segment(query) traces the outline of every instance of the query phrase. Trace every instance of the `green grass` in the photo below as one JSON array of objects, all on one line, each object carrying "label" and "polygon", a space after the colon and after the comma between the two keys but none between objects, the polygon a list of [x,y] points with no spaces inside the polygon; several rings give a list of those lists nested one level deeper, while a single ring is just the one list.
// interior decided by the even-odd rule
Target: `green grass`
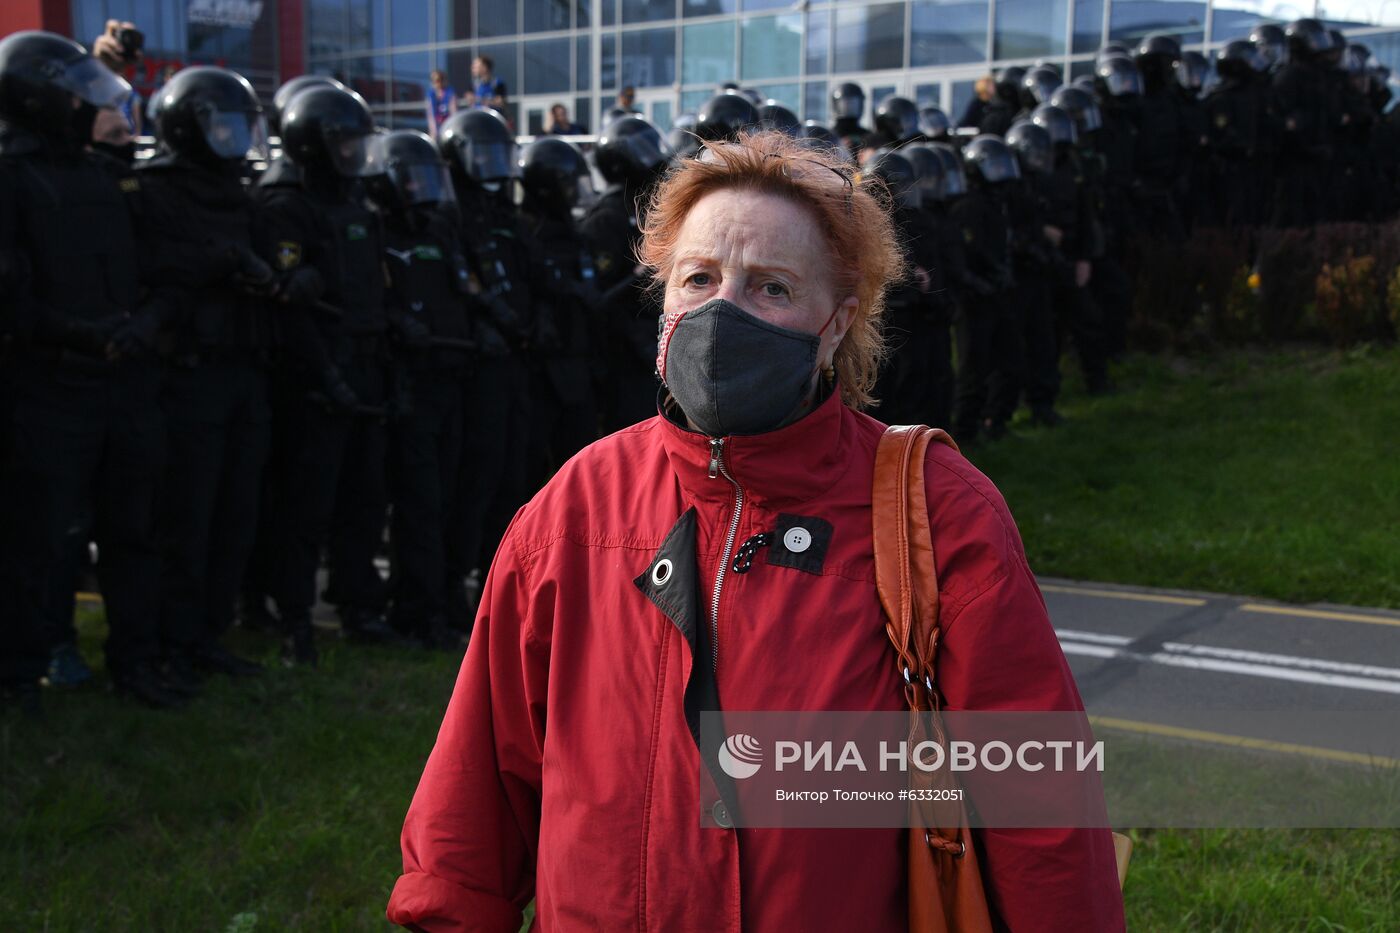
[{"label": "green grass", "polygon": [[1095,399],[1070,391],[1062,408],[1070,422],[1053,431],[1012,424],[1017,436],[969,450],[970,458],[1000,486],[1020,527],[1034,571],[1050,576],[1239,593],[1283,600],[1400,607],[1400,567],[1396,561],[1395,523],[1400,505],[1400,349],[1367,347],[1347,353],[1309,350],[1228,353],[1197,360],[1134,358],[1119,372],[1120,393]]},{"label": "green grass", "polygon": [[[256,682],[215,682],[207,695],[180,712],[151,714],[95,689],[48,695],[49,719],[39,728],[7,714],[0,725],[0,930],[383,930],[383,909],[399,868],[398,831],[456,675],[458,657],[339,645],[329,638],[319,672],[274,669]],[[1135,359],[1120,372],[1121,394],[1093,401],[1071,392],[1063,408],[1075,421],[1056,431],[1023,429],[1019,437],[971,452],[1004,491],[1021,524],[1033,565],[1042,574],[1400,607],[1392,534],[1400,492],[1400,352],[1372,350],[1345,355],[1308,351],[1229,355],[1193,362]],[[1393,931],[1400,926],[1400,832],[1383,830],[1175,830],[1135,832],[1137,843],[1125,895],[1132,930]],[[103,632],[100,617],[87,612],[81,622],[85,654],[96,660]],[[272,659],[271,642],[243,634],[239,646]]]}]

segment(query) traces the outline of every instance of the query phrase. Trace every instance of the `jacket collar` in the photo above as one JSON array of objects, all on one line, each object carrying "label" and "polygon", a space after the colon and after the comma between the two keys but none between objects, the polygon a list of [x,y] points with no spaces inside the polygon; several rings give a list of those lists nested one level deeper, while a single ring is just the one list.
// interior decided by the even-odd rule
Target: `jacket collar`
[{"label": "jacket collar", "polygon": [[[845,407],[838,389],[809,414],[782,429],[759,435],[739,435],[722,438],[723,466],[749,499],[766,509],[783,510],[814,499],[827,491],[846,473],[854,440],[856,415]],[[712,460],[717,447],[708,436],[677,423],[663,411],[658,419],[672,470],[688,500],[711,504],[728,504],[734,496],[733,486],[720,472],[711,478]]]}]

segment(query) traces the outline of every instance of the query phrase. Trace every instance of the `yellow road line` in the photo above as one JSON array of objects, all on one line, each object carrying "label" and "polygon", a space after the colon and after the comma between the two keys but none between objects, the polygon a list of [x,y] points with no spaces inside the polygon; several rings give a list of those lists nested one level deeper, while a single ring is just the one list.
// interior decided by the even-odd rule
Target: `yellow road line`
[{"label": "yellow road line", "polygon": [[1354,764],[1374,765],[1389,768],[1400,768],[1400,759],[1270,740],[1112,717],[1089,715],[1089,720],[1092,725],[1138,733],[1174,737],[1236,747],[1299,755]]},{"label": "yellow road line", "polygon": [[1208,601],[1200,598],[1141,593],[1049,584],[1041,584],[1040,589],[1045,592],[1090,596],[1189,606],[1203,606]]},{"label": "yellow road line", "polygon": [[1323,610],[1319,610],[1254,603],[1246,603],[1238,607],[1239,611],[1258,613],[1367,623],[1396,626],[1400,626],[1400,618]]}]

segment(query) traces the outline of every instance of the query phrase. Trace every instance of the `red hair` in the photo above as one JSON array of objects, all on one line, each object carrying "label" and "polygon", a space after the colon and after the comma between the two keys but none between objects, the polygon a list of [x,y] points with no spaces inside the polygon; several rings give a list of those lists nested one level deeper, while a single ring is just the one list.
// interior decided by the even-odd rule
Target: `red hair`
[{"label": "red hair", "polygon": [[808,148],[782,132],[745,133],[736,143],[713,145],[702,151],[702,158],[687,159],[675,166],[653,192],[642,225],[642,238],[638,251],[641,262],[652,269],[654,281],[662,289],[670,274],[683,224],[691,209],[708,193],[732,189],[780,196],[803,206],[816,222],[828,247],[827,263],[840,299],[853,294],[859,302],[848,331],[835,351],[834,363],[845,404],[860,409],[874,402],[872,393],[885,348],[881,325],[886,286],[903,274],[904,262],[890,214],[888,193],[877,179],[855,177],[849,164],[832,151]]}]

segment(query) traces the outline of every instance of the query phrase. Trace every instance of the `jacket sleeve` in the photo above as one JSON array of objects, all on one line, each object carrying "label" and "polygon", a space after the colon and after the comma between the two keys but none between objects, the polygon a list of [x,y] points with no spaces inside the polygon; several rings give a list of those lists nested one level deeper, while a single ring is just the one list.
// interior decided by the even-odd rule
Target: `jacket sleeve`
[{"label": "jacket sleeve", "polygon": [[[1084,707],[1036,582],[1026,562],[1019,534],[999,491],[959,455],[945,450],[933,452],[927,477],[940,579],[941,624],[944,632],[936,671],[948,710],[1079,711]],[[983,828],[972,830],[981,860],[982,874],[998,930],[1071,931],[1078,933],[1116,933],[1126,928],[1111,833],[1109,829]]]},{"label": "jacket sleeve", "polygon": [[525,571],[509,532],[488,576],[470,644],[440,731],[409,809],[402,832],[403,872],[393,890],[386,916],[396,924],[431,933],[517,933],[524,909],[533,896],[540,815],[540,790],[548,648],[535,640],[529,612],[530,594]]}]

